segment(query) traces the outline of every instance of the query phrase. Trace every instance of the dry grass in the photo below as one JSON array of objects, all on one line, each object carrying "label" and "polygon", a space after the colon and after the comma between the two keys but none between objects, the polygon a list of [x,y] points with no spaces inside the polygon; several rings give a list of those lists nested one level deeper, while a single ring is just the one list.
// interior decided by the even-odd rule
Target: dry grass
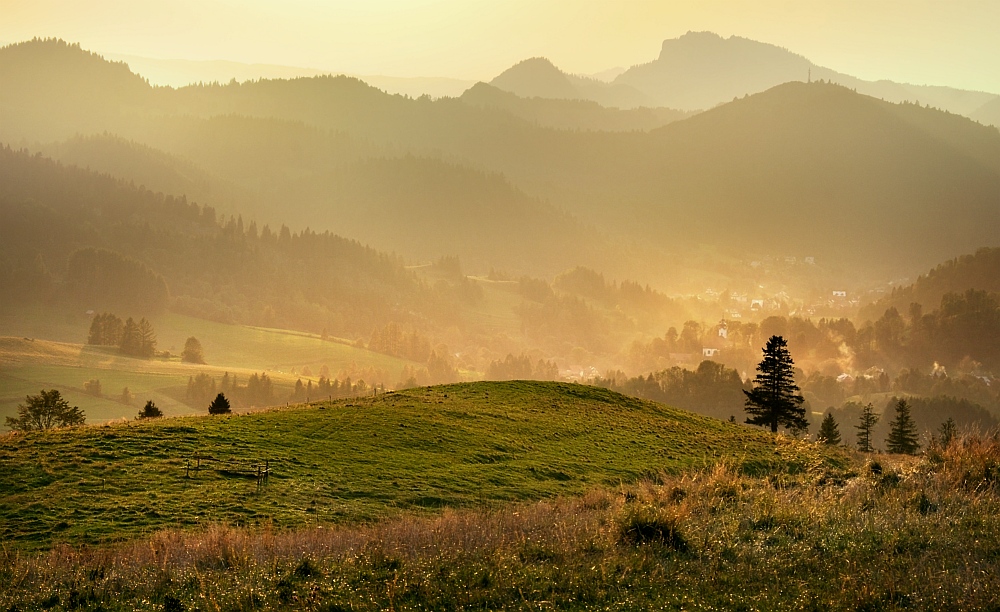
[{"label": "dry grass", "polygon": [[750,477],[722,465],[707,471],[655,479],[613,489],[594,489],[577,498],[513,505],[491,511],[446,511],[433,518],[408,517],[365,526],[284,530],[212,526],[199,532],[167,531],[138,542],[106,548],[58,548],[44,554],[8,553],[0,567],[0,609],[74,608],[87,609],[211,610],[302,609],[318,610],[615,609],[995,609],[1000,600],[1000,497],[995,476],[1000,468],[1000,444],[996,437],[970,436],[920,458],[886,456],[860,457],[853,472],[822,467],[792,476]]}]

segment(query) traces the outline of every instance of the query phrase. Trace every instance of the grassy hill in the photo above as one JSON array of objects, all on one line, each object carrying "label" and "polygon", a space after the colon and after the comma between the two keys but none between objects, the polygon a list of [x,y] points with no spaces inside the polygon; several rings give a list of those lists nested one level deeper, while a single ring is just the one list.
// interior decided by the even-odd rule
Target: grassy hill
[{"label": "grassy hill", "polygon": [[[373,520],[407,510],[421,511],[582,493],[590,488],[634,481],[645,475],[709,467],[722,461],[748,473],[802,471],[815,462],[838,462],[838,454],[821,454],[813,447],[779,439],[762,432],[588,386],[533,382],[473,383],[415,389],[368,398],[324,403],[227,417],[188,417],[6,436],[0,443],[0,459],[6,467],[0,475],[0,538],[18,547],[39,548],[58,542],[95,543],[132,538],[161,528],[203,526],[216,522],[290,527],[330,522]],[[273,471],[268,484],[259,488],[254,479],[218,471],[208,459],[187,478],[186,467],[197,454],[223,461],[269,461]]]}]

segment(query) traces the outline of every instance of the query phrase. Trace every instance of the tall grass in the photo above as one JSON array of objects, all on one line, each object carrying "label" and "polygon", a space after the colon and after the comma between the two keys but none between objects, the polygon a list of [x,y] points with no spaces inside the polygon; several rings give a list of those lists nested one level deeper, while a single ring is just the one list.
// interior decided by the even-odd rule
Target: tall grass
[{"label": "tall grass", "polygon": [[663,475],[634,485],[593,489],[579,497],[511,505],[491,511],[444,511],[436,517],[405,517],[364,526],[286,530],[265,528],[251,530],[215,525],[197,532],[167,531],[127,544],[102,548],[57,548],[39,555],[5,551],[0,566],[0,609],[217,610],[307,609],[312,610],[647,609],[836,609],[869,610],[918,609],[995,609],[1000,601],[1000,493],[995,475],[1000,467],[1000,443],[995,436],[968,436],[919,458],[884,456],[858,457],[852,469],[817,466],[792,476],[753,477],[724,465],[684,475]]}]

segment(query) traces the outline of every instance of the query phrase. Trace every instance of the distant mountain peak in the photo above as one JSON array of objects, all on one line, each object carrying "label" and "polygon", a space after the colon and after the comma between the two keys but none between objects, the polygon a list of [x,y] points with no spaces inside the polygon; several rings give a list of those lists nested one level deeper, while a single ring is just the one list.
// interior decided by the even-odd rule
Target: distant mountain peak
[{"label": "distant mountain peak", "polygon": [[[703,110],[745,95],[757,93],[790,81],[825,80],[840,84],[871,96],[894,102],[912,102],[916,100],[956,113],[977,118],[975,113],[997,97],[987,93],[883,81],[869,82],[817,65],[805,57],[780,46],[734,35],[724,37],[709,31],[690,31],[681,36],[663,41],[659,55],[655,60],[634,66],[614,79],[613,84],[627,85],[647,96],[659,106],[689,110]],[[982,117],[989,122],[1000,122],[996,117]]]},{"label": "distant mountain peak", "polygon": [[575,99],[580,97],[578,92],[566,75],[546,58],[542,57],[534,57],[519,62],[499,75],[490,82],[491,85],[522,97],[530,98],[535,97],[546,98]]}]

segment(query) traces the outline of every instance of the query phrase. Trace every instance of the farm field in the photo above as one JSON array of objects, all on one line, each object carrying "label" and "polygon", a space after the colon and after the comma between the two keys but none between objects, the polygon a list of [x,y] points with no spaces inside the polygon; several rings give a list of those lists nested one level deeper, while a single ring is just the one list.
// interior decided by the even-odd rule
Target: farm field
[{"label": "farm field", "polygon": [[[742,472],[801,471],[815,465],[838,465],[846,461],[843,454],[589,386],[536,382],[480,382],[416,389],[370,397],[224,417],[186,417],[14,435],[3,438],[0,459],[7,468],[0,475],[0,489],[6,492],[0,503],[0,537],[11,546],[43,549],[57,542],[96,544],[133,538],[163,528],[204,526],[213,523],[294,527],[325,523],[372,521],[407,511],[426,512],[583,493],[586,489],[635,481],[645,475],[708,468],[723,460]],[[186,472],[198,455],[220,461],[268,461],[273,471],[267,484],[212,469],[213,461],[203,460],[201,470]]]},{"label": "farm field", "polygon": [[[316,336],[298,332],[222,324],[170,313],[152,319],[160,350],[169,350],[175,357],[144,360],[122,356],[110,349],[84,345],[90,318],[82,315],[55,317],[40,311],[20,311],[0,316],[0,430],[5,429],[2,418],[12,416],[28,394],[36,394],[42,389],[56,388],[74,405],[81,406],[91,423],[133,417],[146,400],[153,400],[169,416],[201,412],[204,407],[188,404],[186,393],[188,378],[204,372],[217,379],[227,372],[244,382],[253,373],[267,372],[279,398],[289,395],[298,379],[315,381],[324,365],[334,377],[341,371],[351,372],[370,368],[383,371],[391,379],[398,379],[408,361],[351,346],[344,341],[324,341]],[[198,337],[204,349],[207,365],[182,363],[178,356],[189,336]],[[102,397],[86,394],[83,384],[92,379],[101,381]],[[117,400],[126,386],[136,399],[130,407]],[[312,376],[302,376],[303,368],[309,368]]]}]

